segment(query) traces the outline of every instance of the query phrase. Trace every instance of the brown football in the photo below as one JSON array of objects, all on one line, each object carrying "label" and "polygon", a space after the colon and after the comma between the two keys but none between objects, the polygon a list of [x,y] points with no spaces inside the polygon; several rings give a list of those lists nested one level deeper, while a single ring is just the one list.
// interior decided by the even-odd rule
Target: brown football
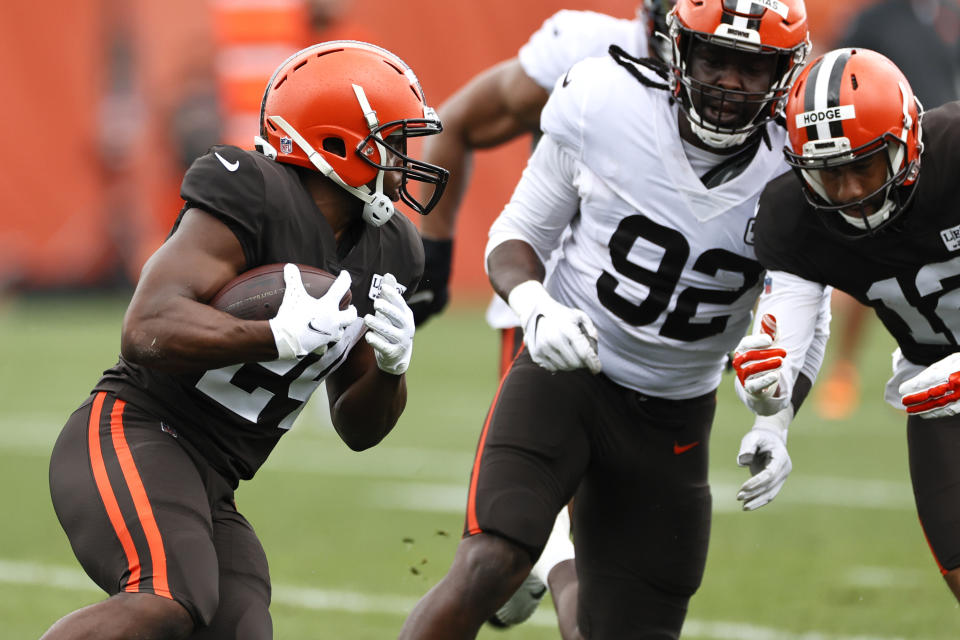
[{"label": "brown football", "polygon": [[[285,294],[285,284],[283,276],[284,263],[277,263],[258,267],[242,273],[225,285],[208,304],[241,319],[256,320],[266,320],[274,318]],[[306,292],[317,299],[326,293],[337,277],[319,268],[303,265],[298,265]],[[352,297],[349,288],[341,301],[340,308],[344,309],[350,304]]]}]

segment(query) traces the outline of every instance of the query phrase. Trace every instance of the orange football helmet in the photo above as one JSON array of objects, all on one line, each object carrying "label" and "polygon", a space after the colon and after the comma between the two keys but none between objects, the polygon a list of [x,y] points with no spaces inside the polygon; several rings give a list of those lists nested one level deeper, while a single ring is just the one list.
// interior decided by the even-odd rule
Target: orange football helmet
[{"label": "orange football helmet", "polygon": [[[804,0],[679,0],[667,19],[672,47],[671,66],[673,74],[673,90],[696,135],[710,146],[724,148],[741,144],[757,130],[776,117],[793,79],[800,70],[810,48]],[[762,92],[736,91],[699,81],[689,73],[691,47],[697,41],[765,56],[777,56],[775,73],[767,90]],[[724,102],[748,105],[756,108],[756,113],[745,125],[725,126],[706,120],[694,105],[701,102],[705,94],[720,102],[720,111]]]},{"label": "orange football helmet", "polygon": [[[380,227],[394,212],[393,202],[382,192],[384,171],[402,172],[400,198],[419,213],[426,214],[434,207],[444,190],[449,174],[445,169],[406,156],[406,138],[440,133],[442,125],[434,110],[427,105],[421,86],[412,70],[399,58],[383,48],[357,41],[332,41],[317,44],[297,52],[280,65],[270,78],[263,96],[260,113],[260,134],[255,141],[258,148],[278,161],[319,171],[365,203],[363,217],[369,223]],[[407,180],[435,185],[426,203],[421,202],[407,190]],[[373,190],[366,185],[375,180]]]},{"label": "orange football helmet", "polygon": [[[799,174],[808,200],[817,211],[830,214],[838,213],[849,226],[838,224],[835,215],[824,216],[830,227],[849,235],[863,235],[875,232],[899,215],[911,200],[919,173],[922,148],[922,108],[904,75],[895,64],[881,54],[867,49],[847,48],[829,52],[811,62],[800,74],[790,92],[785,111],[790,145],[784,151],[788,162]],[[855,202],[833,203],[824,188],[821,172],[857,162],[885,151],[888,164],[886,181],[877,189]],[[882,194],[883,201],[872,214],[864,214],[862,207],[868,202],[877,202]],[[862,215],[851,215],[859,209]]]}]

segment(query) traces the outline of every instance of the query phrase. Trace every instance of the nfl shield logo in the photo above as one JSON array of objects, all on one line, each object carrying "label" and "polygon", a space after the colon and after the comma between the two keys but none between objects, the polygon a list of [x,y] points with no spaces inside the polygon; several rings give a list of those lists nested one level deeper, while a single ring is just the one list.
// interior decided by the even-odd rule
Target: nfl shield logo
[{"label": "nfl shield logo", "polygon": [[287,137],[280,137],[280,149],[281,153],[288,154],[292,153],[292,139]]},{"label": "nfl shield logo", "polygon": [[772,291],[773,282],[771,277],[768,276],[764,278],[764,294],[770,294]]}]

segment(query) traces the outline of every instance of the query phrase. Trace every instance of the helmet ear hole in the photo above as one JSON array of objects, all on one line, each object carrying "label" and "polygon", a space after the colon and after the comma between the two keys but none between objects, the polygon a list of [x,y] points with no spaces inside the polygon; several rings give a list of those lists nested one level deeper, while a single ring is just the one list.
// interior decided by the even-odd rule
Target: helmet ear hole
[{"label": "helmet ear hole", "polygon": [[346,148],[344,140],[338,137],[327,137],[322,142],[322,146],[323,150],[338,156],[342,158],[346,158]]}]

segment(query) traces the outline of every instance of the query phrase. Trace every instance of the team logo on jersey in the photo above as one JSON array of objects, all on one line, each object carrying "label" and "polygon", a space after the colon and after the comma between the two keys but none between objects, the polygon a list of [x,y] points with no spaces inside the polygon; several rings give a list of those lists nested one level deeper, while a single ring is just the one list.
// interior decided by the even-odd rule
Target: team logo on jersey
[{"label": "team logo on jersey", "polygon": [[751,246],[754,245],[754,229],[756,217],[751,217],[747,222],[744,234],[743,239],[746,244]]},{"label": "team logo on jersey", "polygon": [[293,142],[291,138],[285,137],[280,137],[280,147],[281,153],[288,154],[292,153],[293,149]]},{"label": "team logo on jersey", "polygon": [[232,162],[232,163],[228,161],[222,156],[217,152],[213,153],[216,157],[227,170],[231,172],[236,172],[240,166],[239,160]]},{"label": "team logo on jersey", "polygon": [[953,227],[945,229],[940,232],[940,236],[949,252],[960,250],[960,225],[958,225]]},{"label": "team logo on jersey", "polygon": [[[383,275],[375,274],[372,279],[371,286],[368,294],[370,299],[376,299],[379,295],[383,279]],[[397,288],[401,296],[407,289],[404,285],[397,283]]]}]

